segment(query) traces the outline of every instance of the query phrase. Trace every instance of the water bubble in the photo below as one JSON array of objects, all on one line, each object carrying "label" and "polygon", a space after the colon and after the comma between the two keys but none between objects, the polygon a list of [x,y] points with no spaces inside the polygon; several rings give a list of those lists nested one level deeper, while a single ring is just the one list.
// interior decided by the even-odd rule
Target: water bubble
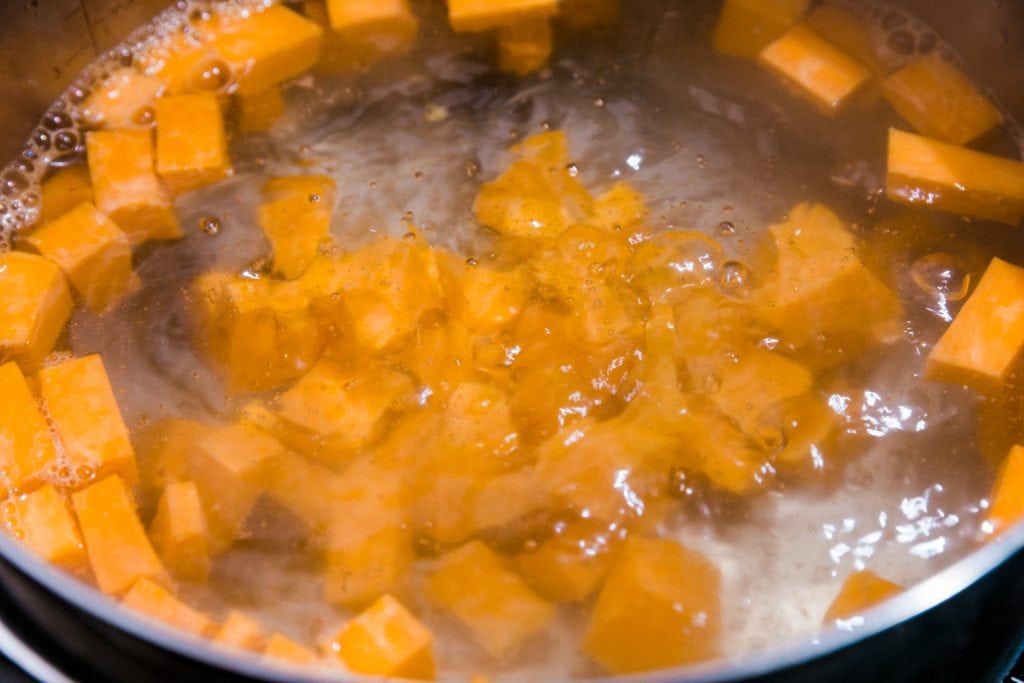
[{"label": "water bubble", "polygon": [[465,262],[465,264],[469,267],[475,267],[478,265],[478,261],[476,259],[472,258],[467,258]]},{"label": "water bubble", "polygon": [[733,236],[736,232],[736,227],[732,222],[728,221],[722,221],[717,228],[718,234],[725,237]]},{"label": "water bubble", "polygon": [[59,131],[54,138],[54,147],[60,152],[74,152],[78,146],[78,137],[74,132],[68,131]]},{"label": "water bubble", "polygon": [[568,172],[569,176],[575,178],[579,176],[579,167],[576,163],[571,163],[566,166],[566,171]]},{"label": "water bubble", "polygon": [[197,90],[212,92],[222,91],[228,87],[233,80],[233,74],[230,65],[218,58],[212,58],[202,62],[195,67],[189,79],[190,85]]},{"label": "water bubble", "polygon": [[50,132],[42,128],[35,130],[30,141],[42,151],[47,151],[51,148],[52,140]]},{"label": "water bubble", "polygon": [[57,131],[72,128],[73,122],[70,116],[64,112],[60,111],[53,111],[47,113],[43,118],[42,125],[51,131]]},{"label": "water bubble", "polygon": [[911,266],[911,275],[915,283],[923,291],[932,296],[940,297],[948,301],[959,301],[966,297],[970,284],[970,273],[965,263],[959,258],[951,254],[939,252],[927,255],[915,261]]},{"label": "water bubble", "polygon": [[95,471],[89,467],[84,465],[78,467],[75,472],[76,476],[80,482],[88,482],[95,478]]},{"label": "water bubble", "polygon": [[16,170],[9,170],[0,177],[0,193],[4,196],[11,197],[23,192],[29,188],[30,182],[26,175]]},{"label": "water bubble", "polygon": [[888,47],[897,55],[906,56],[912,54],[915,49],[915,41],[913,36],[909,31],[899,30],[890,34],[887,40]]},{"label": "water bubble", "polygon": [[646,290],[654,303],[677,304],[684,298],[687,289],[712,285],[722,257],[721,247],[713,240],[703,233],[680,231],[668,231],[659,234],[643,244],[634,255],[634,269],[637,274],[637,284]]},{"label": "water bubble", "polygon": [[198,225],[200,231],[208,235],[213,236],[218,235],[221,229],[221,224],[219,218],[212,216],[207,216],[200,219]]},{"label": "water bubble", "polygon": [[149,106],[144,106],[134,113],[132,117],[132,122],[141,127],[147,127],[152,126],[155,122],[155,110]]},{"label": "water bubble", "polygon": [[598,96],[593,101],[594,106],[599,107],[597,108],[602,108],[606,106],[606,98]]},{"label": "water bubble", "polygon": [[721,285],[725,290],[736,293],[740,292],[746,289],[749,284],[750,278],[749,269],[741,263],[734,261],[730,261],[723,264],[720,274],[719,279]]}]

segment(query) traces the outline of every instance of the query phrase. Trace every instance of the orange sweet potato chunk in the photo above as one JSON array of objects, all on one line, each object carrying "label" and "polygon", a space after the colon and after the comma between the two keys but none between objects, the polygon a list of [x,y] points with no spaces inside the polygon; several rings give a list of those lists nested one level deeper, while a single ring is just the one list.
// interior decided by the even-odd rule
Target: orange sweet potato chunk
[{"label": "orange sweet potato chunk", "polygon": [[68,570],[77,570],[88,566],[88,560],[79,529],[66,499],[52,484],[47,484],[15,501],[17,525],[12,532],[17,540],[45,560]]},{"label": "orange sweet potato chunk", "polygon": [[583,651],[610,672],[621,674],[645,671],[697,662],[715,657],[719,653],[721,632],[720,577],[718,569],[703,556],[669,539],[658,540],[630,538],[626,543],[596,602],[584,635]]},{"label": "orange sweet potato chunk", "polygon": [[213,636],[215,642],[232,647],[257,652],[261,651],[266,645],[267,639],[262,625],[256,620],[236,610],[232,610]]},{"label": "orange sweet potato chunk", "polygon": [[70,316],[72,305],[69,287],[60,267],[43,257],[21,252],[0,253],[0,360],[18,360],[37,365],[52,351]]},{"label": "orange sweet potato chunk", "polygon": [[115,474],[73,494],[72,501],[84,541],[90,564],[100,590],[110,595],[123,595],[139,578],[148,578],[163,582],[168,580],[165,570],[151,544],[137,513],[132,493],[124,480]]},{"label": "orange sweet potato chunk", "polygon": [[285,103],[279,86],[273,86],[265,90],[249,95],[239,95],[236,99],[236,106],[235,117],[237,130],[241,133],[254,133],[270,130],[285,112]]},{"label": "orange sweet potato chunk", "polygon": [[557,14],[559,9],[557,0],[451,0],[448,4],[449,23],[456,32],[479,32],[516,24],[525,20],[549,18]]},{"label": "orange sweet potato chunk", "polygon": [[621,544],[621,531],[593,519],[578,519],[559,529],[555,536],[536,548],[516,556],[516,565],[520,574],[544,597],[557,602],[583,602],[596,592],[611,571]]},{"label": "orange sweet potato chunk", "polygon": [[152,121],[152,106],[164,89],[165,85],[162,80],[129,67],[120,67],[104,79],[82,105],[82,114],[86,122],[93,128],[113,129],[148,128]]},{"label": "orange sweet potato chunk", "polygon": [[134,450],[103,362],[99,355],[91,355],[42,369],[38,375],[41,396],[45,401],[64,452],[65,462],[78,477],[87,480],[93,477],[97,479],[117,473],[132,485],[139,483]]},{"label": "orange sweet potato chunk", "polygon": [[214,183],[224,178],[231,169],[222,112],[216,95],[209,93],[177,95],[160,98],[154,105],[156,124],[156,171],[173,193],[180,194]]},{"label": "orange sweet potato chunk", "polygon": [[1024,446],[1014,445],[1000,467],[999,472],[990,497],[991,502],[988,515],[988,522],[991,526],[991,533],[997,533],[1024,518]]},{"label": "orange sweet potato chunk", "polygon": [[563,0],[560,4],[559,18],[561,22],[570,28],[578,30],[600,27],[616,26],[621,14],[621,0]]},{"label": "orange sweet potato chunk", "polygon": [[902,586],[882,578],[870,571],[857,571],[848,576],[839,592],[827,610],[824,618],[826,622],[830,622],[841,619],[847,619],[876,605],[897,594],[903,590]]},{"label": "orange sweet potato chunk", "polygon": [[138,458],[140,483],[146,493],[156,497],[169,484],[189,479],[189,456],[198,439],[211,431],[215,428],[197,421],[173,418],[168,418],[139,429],[133,434]]},{"label": "orange sweet potato chunk", "polygon": [[[385,57],[403,54],[412,49],[415,44],[419,28],[419,23],[407,0],[328,0],[326,8],[331,33],[326,36],[320,67],[329,71],[344,71],[366,67]],[[317,3],[307,3],[307,15],[317,15],[322,11],[318,6],[312,13],[308,10]]]},{"label": "orange sweet potato chunk", "polygon": [[927,360],[927,377],[944,381],[970,383],[982,389],[995,388],[1005,380],[1024,343],[1024,270],[997,258],[992,260],[973,293],[929,354]]},{"label": "orange sweet potato chunk", "polygon": [[201,636],[210,636],[217,626],[207,616],[185,604],[163,586],[143,576],[135,582],[122,599],[122,605],[156,619],[170,626]]},{"label": "orange sweet potato chunk", "polygon": [[437,569],[428,580],[425,589],[427,597],[439,608],[448,610],[468,628],[473,638],[488,654],[497,659],[506,659],[522,649],[529,639],[545,629],[554,616],[554,607],[532,591],[520,577],[507,567],[503,559],[479,541],[473,541],[442,557]]},{"label": "orange sweet potato chunk", "polygon": [[211,566],[208,545],[209,532],[198,489],[194,482],[183,481],[170,484],[164,489],[157,506],[156,514],[150,526],[150,538],[172,575],[195,582],[205,582],[210,574]]},{"label": "orange sweet potato chunk", "polygon": [[354,619],[346,624],[334,638],[330,648],[349,671],[359,674],[409,679],[432,680],[436,674],[432,650],[432,634],[405,606],[391,595],[384,595]]},{"label": "orange sweet potato chunk", "polygon": [[269,638],[263,652],[264,657],[290,664],[302,666],[311,665],[319,661],[319,657],[310,649],[279,633],[274,633]]},{"label": "orange sweet potato chunk", "polygon": [[0,445],[0,467],[3,471],[2,485],[11,492],[27,491],[38,485],[45,474],[45,469],[57,466],[56,448],[45,420],[29,387],[17,364],[11,362],[0,366]]},{"label": "orange sweet potato chunk", "polygon": [[288,279],[297,278],[308,268],[323,246],[330,243],[330,226],[336,192],[336,184],[329,176],[292,176],[272,179],[265,184],[262,191],[264,202],[259,209],[259,224],[273,248],[275,269]]},{"label": "orange sweet potato chunk", "polygon": [[522,22],[506,27],[500,28],[497,33],[498,49],[498,66],[501,71],[522,77],[544,68],[548,64],[553,48],[552,26],[549,19],[541,18]]},{"label": "orange sweet potato chunk", "polygon": [[753,59],[767,46],[784,33],[786,29],[798,20],[810,3],[809,0],[727,0],[722,9],[713,36],[713,47],[720,53]]},{"label": "orange sweet potato chunk", "polygon": [[45,224],[58,219],[65,213],[85,202],[93,202],[94,195],[87,165],[74,165],[59,170],[53,175],[44,181],[41,190],[40,221]]}]

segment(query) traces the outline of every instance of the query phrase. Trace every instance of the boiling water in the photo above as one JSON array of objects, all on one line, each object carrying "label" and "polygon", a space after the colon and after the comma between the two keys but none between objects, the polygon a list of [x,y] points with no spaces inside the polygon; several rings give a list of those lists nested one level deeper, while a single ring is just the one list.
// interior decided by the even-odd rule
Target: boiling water
[{"label": "boiling water", "polygon": [[[487,66],[479,42],[431,30],[414,55],[357,77],[306,76],[287,87],[288,115],[268,134],[236,136],[231,143],[235,174],[222,184],[181,197],[176,206],[187,236],[178,243],[148,246],[135,257],[143,288],[112,313],[98,317],[80,308],[70,325],[69,344],[76,353],[102,352],[129,426],[136,427],[166,416],[229,418],[238,406],[192,349],[187,313],[189,284],[198,275],[214,269],[259,272],[268,249],[255,222],[259,188],[271,176],[320,173],[334,177],[339,188],[332,231],[339,243],[351,248],[382,234],[401,235],[415,224],[433,244],[452,248],[469,257],[486,256],[492,241],[471,219],[478,185],[503,170],[509,145],[548,128],[566,131],[580,176],[594,192],[626,179],[647,198],[654,227],[705,231],[720,241],[733,265],[730,277],[741,278],[764,229],[800,200],[822,201],[851,221],[868,245],[887,243],[884,223],[895,211],[883,201],[885,132],[896,120],[883,109],[829,120],[792,98],[757,66],[718,58],[706,46],[712,19],[693,8],[646,4],[621,30],[562,45],[549,71],[520,81],[498,75]],[[974,226],[939,215],[930,217],[933,242],[917,241],[882,266],[896,281],[908,315],[904,337],[857,366],[828,376],[821,394],[845,421],[846,432],[870,445],[847,464],[827,462],[828,477],[776,488],[741,506],[697,505],[681,509],[668,532],[708,555],[722,569],[727,654],[734,656],[818,631],[822,615],[849,571],[866,567],[909,586],[976,548],[993,474],[974,441],[976,399],[964,389],[921,381],[924,357],[962,301],[966,281],[978,278],[991,253],[1012,253],[1022,245],[1010,231],[986,226],[985,244],[963,243]],[[295,546],[302,541],[269,503],[253,517],[253,538],[217,562],[210,589],[186,588],[188,598],[218,614],[226,603],[259,612],[271,626],[303,641],[316,641],[338,623],[338,613],[321,606],[321,571]],[[33,166],[7,169],[5,226],[31,219],[45,162],[75,161],[83,132],[74,121],[54,117],[83,99],[74,89],[35,136]],[[885,59],[902,64],[919,51],[947,50],[932,33],[911,18],[881,6],[864,13],[874,22]],[[561,628],[512,673],[549,677],[595,673],[576,658],[571,633],[583,616],[567,610]],[[452,676],[493,667],[455,639],[439,638],[439,655]],[[446,621],[418,604],[429,624],[444,632]],[[1011,126],[995,144],[1017,152]]]}]

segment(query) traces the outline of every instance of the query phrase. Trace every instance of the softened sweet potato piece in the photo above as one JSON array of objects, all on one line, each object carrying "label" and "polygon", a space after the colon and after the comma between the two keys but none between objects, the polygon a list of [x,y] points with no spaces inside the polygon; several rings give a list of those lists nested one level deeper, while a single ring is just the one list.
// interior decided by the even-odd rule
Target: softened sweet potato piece
[{"label": "softened sweet potato piece", "polygon": [[156,125],[156,148],[155,167],[157,173],[174,193],[178,194],[194,190],[221,180],[230,172],[231,164],[227,148],[227,141],[221,109],[216,95],[208,93],[169,96],[158,99],[154,106]]},{"label": "softened sweet potato piece", "polygon": [[101,81],[81,107],[82,115],[92,128],[110,129],[149,128],[152,123],[152,107],[164,90],[165,85],[162,80],[130,67],[121,67],[114,70],[111,74]]},{"label": "softened sweet potato piece", "polygon": [[559,527],[555,535],[534,550],[529,550],[516,556],[516,567],[527,582],[545,598],[559,602],[583,602],[596,592],[611,571],[620,548],[623,535],[621,528],[590,518],[579,518]]},{"label": "softened sweet potato piece", "polygon": [[784,33],[793,24],[800,18],[810,3],[809,0],[727,0],[722,9],[712,39],[715,50],[724,54],[755,59],[763,49]]},{"label": "softened sweet potato piece", "polygon": [[15,501],[16,510],[15,517],[17,521],[14,529],[9,529],[16,540],[34,552],[42,559],[68,570],[75,571],[88,567],[88,560],[80,532],[67,500],[53,485],[47,484]]},{"label": "softened sweet potato piece", "polygon": [[530,19],[549,18],[557,14],[559,9],[557,0],[452,0],[448,5],[449,22],[456,32],[479,32],[511,25]]},{"label": "softened sweet potato piece", "polygon": [[133,486],[139,481],[134,450],[101,356],[94,354],[42,369],[38,375],[41,396],[45,401],[64,452],[64,462],[83,483],[117,473]]},{"label": "softened sweet potato piece", "polygon": [[194,482],[184,481],[169,484],[164,490],[157,505],[156,514],[150,526],[150,538],[166,566],[174,576],[197,582],[205,582],[210,574],[211,566],[208,547],[209,532],[199,492]]},{"label": "softened sweet potato piece", "polygon": [[328,176],[293,176],[270,179],[263,187],[262,192],[264,202],[259,209],[259,224],[273,247],[275,269],[288,279],[293,279],[299,276],[308,268],[323,246],[330,243],[330,225],[336,191],[335,181]]},{"label": "softened sweet potato piece", "polygon": [[320,68],[330,71],[345,71],[366,67],[383,58],[407,53],[414,47],[419,29],[419,23],[407,0],[328,0],[326,10],[331,32],[325,36],[325,48],[321,57]]},{"label": "softened sweet potato piece", "polygon": [[0,348],[0,360],[20,360],[32,365],[40,363],[52,350],[70,316],[72,305],[69,287],[60,267],[43,257],[21,252],[8,252],[0,255]]},{"label": "softened sweet potato piece", "polygon": [[991,533],[998,533],[1024,518],[1024,446],[1014,445],[1000,466],[998,475],[990,497],[990,506],[987,520],[991,527]]},{"label": "softened sweet potato piece", "polygon": [[203,436],[211,432],[215,427],[197,421],[175,418],[167,418],[137,430],[134,434],[134,441],[136,448],[140,481],[144,493],[155,498],[169,484],[189,480],[189,457],[197,441]]},{"label": "softened sweet potato piece", "polygon": [[[4,446],[0,451],[0,465],[6,470],[3,487],[6,493],[28,491],[40,484],[48,468],[57,467],[56,448],[45,420],[39,409],[37,402],[17,364],[10,362],[0,366],[0,441]],[[14,491],[6,491],[9,486]]]},{"label": "softened sweet potato piece", "polygon": [[720,572],[707,558],[669,539],[658,540],[630,538],[626,542],[612,571],[599,595],[584,635],[583,651],[610,672],[621,674],[644,671],[697,662],[715,657],[719,653],[721,626]]},{"label": "softened sweet potato piece", "polygon": [[258,652],[266,646],[266,636],[262,625],[256,620],[236,610],[232,610],[213,636],[215,642],[237,648]]},{"label": "softened sweet potato piece", "polygon": [[498,65],[500,70],[522,77],[546,67],[553,49],[552,27],[549,19],[542,18],[523,22],[499,29],[497,33],[498,51]]},{"label": "softened sweet potato piece", "polygon": [[92,570],[101,591],[113,595],[123,595],[139,578],[148,578],[165,584],[169,580],[138,516],[132,494],[124,479],[115,474],[71,495],[72,501]]},{"label": "softened sweet potato piece", "polygon": [[40,219],[43,224],[48,223],[57,219],[67,212],[85,202],[93,202],[94,194],[87,166],[80,164],[60,169],[42,183],[41,194]]},{"label": "softened sweet potato piece", "polygon": [[524,646],[530,638],[540,633],[554,617],[554,608],[534,593],[521,578],[508,568],[502,558],[478,541],[473,541],[442,557],[437,569],[428,580],[425,589],[426,595],[437,607],[448,610],[468,628],[475,641],[490,655],[500,660],[512,656]]},{"label": "softened sweet potato piece", "polygon": [[597,27],[608,27],[615,26],[620,19],[621,11],[621,0],[561,0],[559,14],[559,20],[568,27],[577,30],[591,29]]},{"label": "softened sweet potato piece", "polygon": [[28,236],[25,241],[42,255],[59,265],[87,305],[95,312],[102,313],[117,304],[121,298],[138,286],[138,279],[132,270],[131,245],[127,235],[91,203],[83,203],[52,222],[45,224]]},{"label": "softened sweet potato piece", "polygon": [[873,572],[865,570],[855,572],[848,576],[839,592],[827,610],[824,618],[826,622],[849,618],[874,606],[899,593],[903,590],[902,586],[882,578]]},{"label": "softened sweet potato piece", "polygon": [[410,679],[432,680],[436,674],[432,650],[432,634],[407,608],[391,595],[384,595],[354,619],[347,623],[333,639],[330,648],[349,671],[359,674]]},{"label": "softened sweet potato piece", "polygon": [[315,664],[320,658],[310,649],[279,633],[274,633],[269,638],[263,652],[264,657],[290,664],[302,666]]},{"label": "softened sweet potato piece", "polygon": [[265,90],[249,95],[237,95],[235,115],[236,127],[239,133],[250,133],[263,132],[271,129],[276,122],[282,117],[285,111],[285,105],[280,86],[274,85]]},{"label": "softened sweet potato piece", "polygon": [[212,634],[216,627],[213,621],[207,616],[185,604],[166,588],[146,577],[142,577],[135,582],[122,599],[122,605],[179,629],[204,637]]},{"label": "softened sweet potato piece", "polygon": [[805,16],[803,22],[824,39],[868,68],[877,75],[884,76],[888,69],[879,57],[878,45],[869,24],[854,12],[837,3],[824,3],[817,6]]}]

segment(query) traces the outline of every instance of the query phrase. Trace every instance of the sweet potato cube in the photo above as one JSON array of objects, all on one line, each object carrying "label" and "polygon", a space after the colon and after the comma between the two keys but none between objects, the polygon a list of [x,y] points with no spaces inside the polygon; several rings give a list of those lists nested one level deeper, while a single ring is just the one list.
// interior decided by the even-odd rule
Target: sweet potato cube
[{"label": "sweet potato cube", "polygon": [[238,94],[245,95],[261,92],[276,84],[302,74],[316,64],[324,32],[317,24],[283,6],[276,5],[261,11],[255,11],[244,18],[221,16],[202,26],[201,30],[209,45],[233,68]]},{"label": "sweet potato cube", "polygon": [[40,219],[42,223],[49,223],[59,218],[65,213],[85,202],[93,202],[94,195],[87,165],[73,165],[59,170],[43,182],[41,189],[41,196]]},{"label": "sweet potato cube", "polygon": [[37,554],[41,558],[68,570],[75,570],[88,566],[88,560],[78,527],[67,500],[53,485],[47,484],[15,501],[17,525],[13,531],[15,539]]},{"label": "sweet potato cube", "polygon": [[865,570],[855,572],[848,576],[839,592],[827,610],[824,619],[827,622],[849,618],[874,606],[899,593],[903,590],[902,586],[882,578],[870,571]]},{"label": "sweet potato cube", "polygon": [[1014,445],[1000,467],[990,498],[991,502],[987,522],[991,527],[990,532],[996,534],[1024,518],[1024,446]]},{"label": "sweet potato cube", "polygon": [[178,194],[200,188],[218,181],[225,177],[231,169],[223,118],[217,96],[211,93],[178,95],[161,98],[154,105],[156,121],[156,171],[173,193]]},{"label": "sweet potato cube", "polygon": [[804,203],[792,208],[785,222],[769,227],[769,234],[777,250],[776,277],[765,284],[759,295],[764,304],[757,309],[758,316],[777,331],[783,342],[811,350],[821,335],[842,341],[845,351],[855,350],[868,341],[886,341],[900,334],[903,309],[896,295],[864,265],[856,238],[845,228],[836,214],[822,205]]},{"label": "sweet potato cube", "polygon": [[669,539],[658,540],[630,538],[626,542],[614,567],[599,595],[584,635],[583,651],[610,672],[621,674],[671,667],[714,658],[718,654],[721,629],[720,572],[707,558]]},{"label": "sweet potato cube", "polygon": [[279,633],[274,633],[269,638],[263,652],[264,657],[290,664],[302,666],[314,664],[320,660],[313,651]]},{"label": "sweet potato cube", "polygon": [[559,602],[581,602],[589,598],[601,585],[613,567],[617,552],[621,544],[621,535],[614,528],[593,519],[580,519],[569,524],[555,536],[540,545],[537,549],[522,553],[516,557],[516,565],[520,575],[545,598]]},{"label": "sweet potato cube", "polygon": [[457,32],[478,32],[512,25],[526,20],[551,18],[558,13],[558,0],[449,0],[448,5],[448,15],[451,26]]},{"label": "sweet potato cube", "polygon": [[151,130],[110,130],[89,132],[86,137],[89,170],[94,189],[96,206],[128,234],[133,245],[152,239],[178,239],[181,233],[168,189],[156,174]]},{"label": "sweet potato cube", "polygon": [[642,195],[626,182],[619,182],[596,199],[594,205],[594,214],[590,222],[599,227],[609,230],[627,230],[637,227],[646,219],[649,214]]},{"label": "sweet potato cube", "polygon": [[4,478],[14,489],[13,493],[29,490],[38,484],[46,469],[57,465],[55,446],[45,420],[31,391],[17,364],[10,362],[0,366],[0,443],[5,444],[0,450],[0,468],[5,469]]},{"label": "sweet potato cube", "polygon": [[755,440],[760,430],[774,426],[767,420],[769,411],[783,400],[811,392],[813,379],[811,373],[798,363],[766,349],[752,348],[739,354],[737,362],[728,362],[721,368],[718,390],[711,395],[711,399],[721,412],[736,423],[749,437]]},{"label": "sweet potato cube", "polygon": [[280,87],[275,85],[265,90],[249,95],[239,95],[236,99],[236,126],[239,133],[252,133],[270,130],[277,121],[283,116],[285,109],[284,99]]},{"label": "sweet potato cube", "polygon": [[131,486],[139,482],[134,451],[101,357],[95,354],[41,369],[38,376],[41,395],[45,401],[64,452],[65,463],[82,479],[101,478],[115,473],[121,475]]},{"label": "sweet potato cube", "polygon": [[45,224],[27,237],[26,242],[44,256],[60,266],[88,306],[94,311],[100,313],[112,307],[126,294],[137,286],[139,280],[133,273],[131,260],[132,252],[128,236],[112,221],[91,203],[83,203],[52,222]]},{"label": "sweet potato cube", "polygon": [[215,642],[237,648],[258,652],[264,648],[267,640],[262,625],[256,620],[240,612],[232,610],[213,636]]},{"label": "sweet potato cube", "polygon": [[20,252],[0,253],[0,339],[0,359],[22,360],[32,364],[39,364],[52,350],[70,316],[72,305],[69,287],[60,267],[43,257]]},{"label": "sweet potato cube", "polygon": [[621,0],[563,0],[560,4],[559,18],[562,23],[572,29],[581,30],[599,27],[608,27],[615,26],[619,20],[621,12]]},{"label": "sweet potato cube", "polygon": [[432,680],[436,674],[432,651],[432,633],[392,595],[384,595],[354,619],[346,624],[333,640],[330,648],[349,671],[359,674],[410,679]]},{"label": "sweet potato cube", "polygon": [[211,564],[208,549],[208,530],[199,492],[194,482],[184,481],[170,484],[165,488],[157,506],[157,511],[150,527],[150,537],[165,565],[174,576],[197,582],[205,582],[210,574]]},{"label": "sweet potato cube", "polygon": [[281,448],[277,454],[267,460],[259,469],[254,471],[251,479],[265,495],[310,526],[313,533],[322,534],[332,521],[335,501],[343,491],[345,482],[331,470],[305,457]]},{"label": "sweet potato cube", "polygon": [[479,541],[473,541],[442,557],[436,570],[428,580],[425,589],[427,597],[439,608],[448,610],[468,628],[475,641],[489,654],[499,660],[508,658],[521,649],[531,637],[541,632],[555,616],[553,607],[534,593],[519,576],[508,568],[502,558]]},{"label": "sweet potato cube", "polygon": [[171,483],[189,480],[189,459],[191,452],[199,438],[212,431],[214,427],[195,421],[183,419],[167,418],[135,432],[134,439],[137,455],[140,483],[146,493],[155,497]]},{"label": "sweet potato cube", "polygon": [[928,355],[926,376],[933,379],[974,384],[983,390],[997,388],[1007,376],[1024,343],[1024,270],[995,257],[989,265],[973,293]]},{"label": "sweet potato cube", "polygon": [[348,607],[363,606],[384,594],[400,588],[413,564],[413,539],[396,502],[359,501],[335,507],[336,517],[327,536],[326,549],[325,599],[330,603]]},{"label": "sweet potato cube", "polygon": [[465,270],[458,282],[460,296],[452,303],[458,317],[470,329],[483,333],[492,333],[511,324],[519,315],[525,307],[530,295],[530,281],[523,270],[500,271],[481,266],[475,266]]},{"label": "sweet potato cube", "polygon": [[321,61],[321,69],[329,58],[331,71],[344,70],[365,67],[382,58],[406,53],[414,47],[420,23],[411,10],[407,0],[327,0],[327,11],[332,32],[325,37],[325,49]]},{"label": "sweet potato cube", "polygon": [[956,213],[1018,226],[1024,216],[1024,163],[990,155],[894,129],[890,130],[886,190],[889,198],[898,202],[929,207],[941,211]]},{"label": "sweet potato cube", "polygon": [[153,618],[178,629],[201,636],[209,636],[217,626],[206,615],[188,606],[164,587],[148,578],[142,577],[135,582],[121,600],[122,605]]},{"label": "sweet potato cube", "polygon": [[797,25],[765,48],[758,57],[759,61],[773,71],[827,114],[833,115],[839,112],[871,77],[871,73],[867,68],[833,46],[804,25]]},{"label": "sweet potato cube", "polygon": [[328,176],[292,176],[272,179],[265,184],[262,190],[264,201],[259,210],[259,225],[273,247],[275,268],[287,279],[295,279],[306,270],[320,251],[321,245],[329,240],[330,224],[336,190],[335,182]]},{"label": "sweet potato cube", "polygon": [[724,54],[753,59],[766,47],[780,36],[801,17],[811,0],[726,0],[721,12],[712,38],[714,49]]},{"label": "sweet potato cube", "polygon": [[162,80],[129,67],[120,67],[103,80],[83,104],[81,110],[84,118],[92,128],[114,129],[149,128],[152,124],[152,107],[165,87]]},{"label": "sweet potato cube", "polygon": [[893,74],[884,80],[882,92],[889,104],[920,133],[955,145],[967,145],[1002,123],[1002,114],[975,84],[954,65],[934,51]]},{"label": "sweet potato cube", "polygon": [[878,45],[869,24],[852,11],[836,3],[824,3],[819,5],[806,15],[803,23],[831,44],[866,66],[877,75],[883,76],[888,70],[878,56]]},{"label": "sweet potato cube", "polygon": [[72,501],[92,570],[101,591],[113,595],[122,595],[139,579],[144,577],[166,583],[167,576],[138,516],[132,494],[124,479],[115,474],[73,494]]},{"label": "sweet potato cube", "polygon": [[499,70],[522,77],[539,70],[547,65],[553,49],[552,29],[550,19],[542,18],[518,23],[497,29],[498,58]]}]

